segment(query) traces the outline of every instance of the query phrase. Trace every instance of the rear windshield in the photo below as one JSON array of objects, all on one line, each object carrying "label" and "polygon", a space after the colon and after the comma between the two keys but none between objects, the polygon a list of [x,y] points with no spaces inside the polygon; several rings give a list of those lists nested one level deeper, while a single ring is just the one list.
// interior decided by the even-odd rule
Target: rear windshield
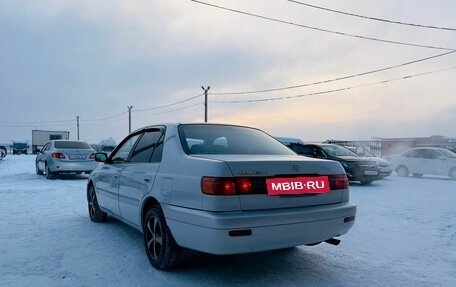
[{"label": "rear windshield", "polygon": [[323,149],[328,155],[333,156],[354,156],[356,157],[359,156],[350,150],[344,147],[336,145],[326,145],[322,146]]},{"label": "rear windshield", "polygon": [[190,124],[188,125],[179,125],[179,132],[180,138],[184,151],[188,154],[240,154],[263,155],[294,155],[296,154],[272,137],[262,131],[256,129],[244,127],[223,125]]},{"label": "rear windshield", "polygon": [[91,149],[91,147],[88,143],[79,141],[55,141],[54,146],[56,147],[54,148],[65,149]]}]

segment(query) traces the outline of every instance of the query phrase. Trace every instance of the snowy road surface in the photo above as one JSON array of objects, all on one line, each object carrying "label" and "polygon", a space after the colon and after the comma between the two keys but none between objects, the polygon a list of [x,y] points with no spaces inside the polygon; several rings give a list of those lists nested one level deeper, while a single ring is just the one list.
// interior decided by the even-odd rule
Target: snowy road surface
[{"label": "snowy road surface", "polygon": [[34,156],[8,156],[0,162],[0,286],[274,286],[456,286],[456,181],[438,178],[403,178],[392,176],[386,180],[376,181],[370,186],[351,185],[351,199],[359,206],[355,227],[346,235],[341,237],[342,243],[338,246],[323,244],[312,247],[299,247],[286,250],[245,255],[225,256],[215,256],[193,252],[186,252],[179,267],[169,272],[158,271],[151,267],[143,250],[142,235],[137,231],[116,220],[111,219],[106,223],[93,223],[88,219],[85,189],[87,177],[64,177],[54,180],[48,180],[35,174]]}]

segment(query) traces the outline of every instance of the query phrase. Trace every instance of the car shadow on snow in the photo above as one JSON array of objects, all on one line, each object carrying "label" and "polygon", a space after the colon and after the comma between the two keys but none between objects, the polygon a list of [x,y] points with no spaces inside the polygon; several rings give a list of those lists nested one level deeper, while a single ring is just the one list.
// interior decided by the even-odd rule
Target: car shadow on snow
[{"label": "car shadow on snow", "polygon": [[89,174],[58,174],[60,175],[55,175],[53,179],[50,180],[88,180],[89,176]]},{"label": "car shadow on snow", "polygon": [[350,181],[349,184],[349,188],[354,187],[360,187],[375,188],[381,186],[387,182],[386,178],[381,180],[377,180],[372,182],[373,183],[367,184],[363,184],[359,182],[355,181]]},{"label": "car shadow on snow", "polygon": [[[194,280],[199,277],[205,282],[214,282],[230,284],[234,282],[248,286],[265,286],[275,282],[279,285],[284,277],[291,281],[306,278],[312,282],[318,278],[319,274],[325,273],[330,274],[336,270],[350,268],[349,266],[338,266],[340,261],[332,261],[330,257],[321,256],[319,248],[328,248],[324,246],[302,246],[262,252],[232,255],[214,255],[187,249],[181,249],[177,265],[168,271],[160,271],[155,269],[150,265],[144,252],[143,235],[132,227],[125,225],[119,220],[109,216],[107,221],[102,224],[117,235],[110,233],[111,239],[116,238],[124,243],[130,241],[130,247],[125,249],[138,255],[143,253],[144,268],[151,268],[152,273],[159,272],[165,272],[179,281]],[[329,275],[327,280],[336,280]]]},{"label": "car shadow on snow", "polygon": [[327,274],[325,280],[335,282],[336,278],[332,274],[337,270],[348,268],[347,266],[337,266],[340,261],[333,262],[328,258],[314,252],[310,249],[319,247],[310,247],[303,246],[270,251],[247,254],[231,255],[214,255],[198,252],[191,250],[183,250],[180,256],[179,264],[169,272],[178,275],[182,279],[183,277],[193,281],[195,277],[204,278],[204,282],[218,282],[217,285],[232,284],[238,284],[244,286],[286,286],[291,283],[301,282],[305,281],[311,284],[322,280],[320,274]]}]

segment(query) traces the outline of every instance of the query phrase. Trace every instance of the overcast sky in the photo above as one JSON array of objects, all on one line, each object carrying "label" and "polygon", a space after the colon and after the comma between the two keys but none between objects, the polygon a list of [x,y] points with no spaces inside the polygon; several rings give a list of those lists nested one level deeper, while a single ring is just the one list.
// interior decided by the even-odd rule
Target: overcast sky
[{"label": "overcast sky", "polygon": [[[132,129],[164,122],[204,121],[204,99],[201,86],[209,87],[208,121],[238,124],[258,127],[273,135],[295,137],[310,141],[331,139],[369,139],[373,137],[417,137],[435,135],[456,137],[456,53],[442,55],[456,48],[456,31],[442,28],[456,29],[456,1],[376,0],[317,1],[305,0],[301,2],[350,13],[408,23],[434,26],[438,29],[388,23],[335,13],[283,0],[264,1],[258,0],[205,0],[209,3],[294,24],[286,24],[208,6],[188,0],[134,1],[110,0],[44,0],[38,1],[0,0],[0,142],[9,142],[15,138],[31,139],[31,129],[68,130],[73,139],[77,137],[76,116],[80,116],[80,138],[94,144],[110,136],[119,142],[128,132],[128,106],[132,106]],[[268,92],[230,95],[216,93],[244,92],[297,86],[304,87]],[[399,65],[403,66],[360,76],[355,75]],[[407,63],[437,55],[442,56],[411,64]],[[381,40],[371,40],[352,36],[359,36]]]}]

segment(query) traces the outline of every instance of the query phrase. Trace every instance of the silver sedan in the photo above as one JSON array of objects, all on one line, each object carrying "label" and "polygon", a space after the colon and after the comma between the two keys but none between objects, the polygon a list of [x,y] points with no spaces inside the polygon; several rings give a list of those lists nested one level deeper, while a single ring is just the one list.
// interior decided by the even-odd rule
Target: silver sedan
[{"label": "silver sedan", "polygon": [[287,248],[302,245],[313,245],[323,242],[338,244],[339,240],[335,237],[345,234],[353,226],[357,207],[349,201],[349,184],[344,170],[340,162],[301,157],[261,130],[240,126],[212,124],[166,124],[139,129],[124,139],[108,157],[105,153],[96,153],[96,160],[102,162],[91,174],[87,187],[87,196],[90,219],[96,222],[104,221],[110,215],[143,232],[146,253],[151,264],[160,270],[175,266],[181,249],[186,248],[219,255],[245,253]]},{"label": "silver sedan", "polygon": [[89,173],[97,167],[98,163],[94,160],[96,151],[86,142],[82,141],[60,140],[52,140],[47,143],[44,146],[37,155],[35,164],[36,168],[36,173],[39,175],[45,174],[48,179],[53,179],[57,174],[72,173],[80,174],[83,173]]}]

